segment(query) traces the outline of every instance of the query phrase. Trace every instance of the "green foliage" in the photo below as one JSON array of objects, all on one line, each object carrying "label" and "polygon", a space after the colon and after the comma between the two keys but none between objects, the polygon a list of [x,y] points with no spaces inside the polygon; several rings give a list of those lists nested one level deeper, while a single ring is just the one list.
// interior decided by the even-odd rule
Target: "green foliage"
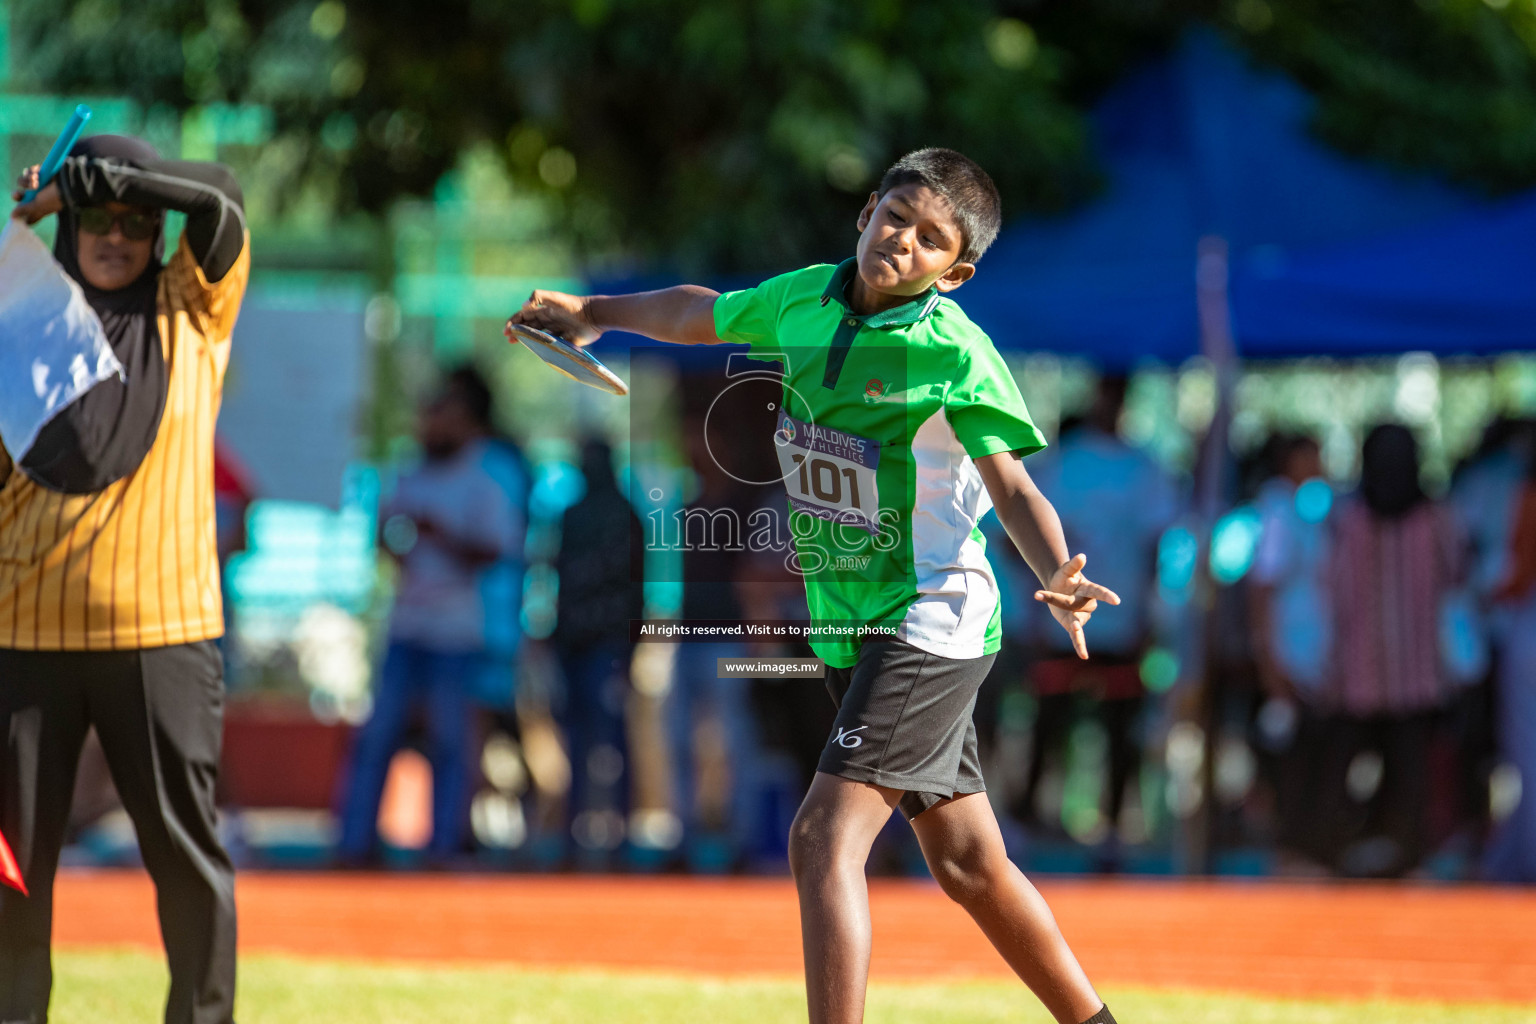
[{"label": "green foliage", "polygon": [[17,0],[17,31],[34,82],[58,91],[126,93],[145,105],[250,101],[271,106],[293,183],[318,176],[334,183],[337,206],[381,211],[400,195],[429,194],[466,148],[491,141],[502,154],[517,186],[545,194],[560,209],[565,229],[589,256],[620,252],[717,270],[770,267],[843,252],[857,211],[886,163],[917,145],[954,144],[993,169],[1011,210],[1058,208],[1091,185],[1082,116],[1060,94],[1061,52],[1041,42],[1026,22],[1002,16],[1000,4],[847,3],[842,0],[721,0],[707,5],[664,0],[530,0],[510,5],[468,0],[372,3],[168,0],[130,6],[114,0],[68,0],[61,33],[56,0]]},{"label": "green foliage", "polygon": [[724,0],[704,6],[655,1],[608,7],[575,24],[555,17],[516,43],[510,60],[524,92],[523,119],[508,136],[515,171],[558,188],[528,135],[572,152],[577,164],[570,209],[577,232],[599,245],[611,238],[670,253],[686,266],[763,267],[839,256],[849,247],[856,213],[886,164],[910,149],[940,143],[962,148],[993,170],[1013,209],[1060,206],[1087,181],[1082,118],[1057,95],[1055,51],[1042,48],[1025,22],[998,18],[987,4],[846,3],[841,0]]},{"label": "green foliage", "polygon": [[403,195],[430,195],[468,149],[491,146],[522,193],[541,195],[558,215],[560,229],[589,261],[620,258],[722,272],[773,268],[838,256],[849,246],[854,216],[885,164],[917,145],[951,145],[974,155],[997,177],[1009,215],[1058,209],[1090,193],[1095,182],[1083,111],[1129,64],[1167,46],[1192,24],[1214,25],[1266,62],[1296,75],[1322,96],[1317,129],[1342,148],[1402,165],[1424,167],[1498,191],[1536,183],[1536,4],[1529,0],[999,0],[947,3],[912,0],[439,0],[427,4],[402,0],[14,0],[16,70],[26,85],[62,92],[128,95],[148,109],[232,102],[265,104],[274,112],[277,138],[259,154],[264,175],[314,208],[381,212]]},{"label": "green foliage", "polygon": [[1526,0],[1296,0],[1268,3],[1263,0],[1238,0],[1230,5],[1232,19],[1246,34],[1255,53],[1286,68],[1323,98],[1316,128],[1340,149],[1403,166],[1430,168],[1465,183],[1496,193],[1536,185],[1536,4]]}]

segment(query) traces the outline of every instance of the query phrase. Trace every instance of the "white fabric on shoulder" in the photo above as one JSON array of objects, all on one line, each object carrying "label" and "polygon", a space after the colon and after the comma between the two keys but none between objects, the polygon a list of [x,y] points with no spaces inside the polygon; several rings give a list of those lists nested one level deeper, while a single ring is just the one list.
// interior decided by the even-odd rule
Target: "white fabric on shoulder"
[{"label": "white fabric on shoulder", "polygon": [[0,438],[19,466],[45,425],[56,415],[104,379],[123,376],[123,368],[113,352],[97,315],[90,307],[79,285],[65,274],[42,241],[23,222],[8,218],[0,237]]}]

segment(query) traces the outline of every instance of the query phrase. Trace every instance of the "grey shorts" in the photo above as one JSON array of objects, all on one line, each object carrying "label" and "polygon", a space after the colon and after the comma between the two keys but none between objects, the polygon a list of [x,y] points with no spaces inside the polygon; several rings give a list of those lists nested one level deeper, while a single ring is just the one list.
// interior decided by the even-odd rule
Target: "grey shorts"
[{"label": "grey shorts", "polygon": [[818,771],[839,777],[905,791],[899,806],[909,820],[946,798],[985,791],[978,755],[973,713],[978,692],[997,655],[965,660],[946,659],[895,640],[868,640],[862,646],[857,663],[851,668],[826,667],[826,685],[838,710],[832,732],[818,764]]}]

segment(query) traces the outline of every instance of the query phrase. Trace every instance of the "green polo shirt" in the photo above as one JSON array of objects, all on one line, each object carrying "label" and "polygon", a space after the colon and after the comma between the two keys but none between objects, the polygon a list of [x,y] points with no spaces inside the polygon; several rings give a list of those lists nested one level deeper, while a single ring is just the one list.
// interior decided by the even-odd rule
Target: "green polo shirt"
[{"label": "green polo shirt", "polygon": [[823,264],[773,278],[756,287],[721,295],[714,306],[716,332],[723,341],[749,344],[752,355],[785,363],[784,394],[773,439],[787,493],[797,572],[805,578],[816,654],[835,667],[852,667],[864,635],[891,635],[940,657],[964,659],[995,653],[1001,646],[999,592],[977,524],[992,504],[972,459],[1001,452],[1032,453],[1046,444],[1029,416],[1016,382],[988,337],[936,288],[896,308],[865,317],[852,312],[845,296],[857,266],[852,258],[835,267]]}]

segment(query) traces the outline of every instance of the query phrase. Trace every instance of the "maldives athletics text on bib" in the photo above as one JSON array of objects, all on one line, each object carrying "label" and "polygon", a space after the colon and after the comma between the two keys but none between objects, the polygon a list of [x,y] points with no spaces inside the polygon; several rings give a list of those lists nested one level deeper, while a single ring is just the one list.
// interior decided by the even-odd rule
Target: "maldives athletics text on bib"
[{"label": "maldives athletics text on bib", "polygon": [[880,452],[879,442],[850,433],[804,421],[782,413],[773,439],[792,511],[804,511],[821,518],[860,528],[873,535],[879,533],[879,503],[876,478]]}]

